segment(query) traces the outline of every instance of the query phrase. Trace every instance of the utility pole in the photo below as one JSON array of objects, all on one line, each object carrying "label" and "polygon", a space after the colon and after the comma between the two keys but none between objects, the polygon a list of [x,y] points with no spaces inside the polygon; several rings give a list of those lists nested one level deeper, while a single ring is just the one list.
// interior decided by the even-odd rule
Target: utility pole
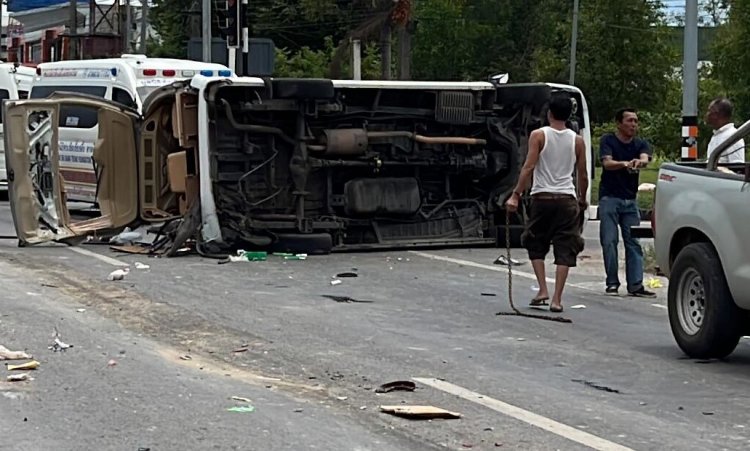
[{"label": "utility pole", "polygon": [[148,14],[149,10],[148,1],[150,0],[141,0],[141,18],[140,41],[139,52],[142,54],[147,54],[147,42]]},{"label": "utility pole", "polygon": [[124,37],[124,44],[123,48],[125,53],[130,53],[131,36],[132,26],[132,11],[131,7],[130,0],[127,0],[125,5],[126,11],[126,21]]},{"label": "utility pole", "polygon": [[77,0],[70,0],[69,7],[70,11],[69,28],[70,29],[69,36],[69,49],[68,59],[73,60],[78,59],[77,50],[77,31],[78,27],[77,20]]},{"label": "utility pole", "polygon": [[248,20],[249,0],[242,0],[241,4],[240,13],[241,39],[242,55],[238,68],[239,70],[238,75],[248,75],[249,57],[249,48],[250,46]]},{"label": "utility pole", "polygon": [[358,39],[351,39],[352,61],[352,78],[355,80],[361,80],[361,41]]},{"label": "utility pole", "polygon": [[211,9],[211,0],[202,0],[201,16],[202,26],[202,37],[203,59],[204,62],[212,62],[211,48],[212,44],[211,27],[212,22]]},{"label": "utility pole", "polygon": [[577,48],[578,32],[579,10],[579,0],[574,0],[573,10],[572,31],[571,43],[570,58],[570,67],[569,84],[574,86],[575,80],[577,60]]},{"label": "utility pole", "polygon": [[697,147],[698,127],[698,0],[686,0],[686,9],[684,33],[683,91],[682,142],[681,157],[682,161],[695,161],[698,157]]}]

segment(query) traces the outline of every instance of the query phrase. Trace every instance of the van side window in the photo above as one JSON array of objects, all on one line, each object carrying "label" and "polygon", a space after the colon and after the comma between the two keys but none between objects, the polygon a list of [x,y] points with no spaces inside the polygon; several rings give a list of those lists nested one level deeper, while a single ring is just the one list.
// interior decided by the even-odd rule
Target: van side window
[{"label": "van side window", "polygon": [[137,109],[137,105],[134,99],[129,92],[121,88],[113,87],[113,94],[112,99],[116,102],[130,108]]},{"label": "van side window", "polygon": [[[9,91],[4,89],[0,89],[0,105],[2,104],[2,101],[7,100],[10,98]],[[0,123],[4,122],[3,121],[2,114],[2,108],[0,107]]]},{"label": "van side window", "polygon": [[18,91],[19,99],[22,99],[20,100],[28,99],[29,93],[29,92],[24,90],[20,90]]}]

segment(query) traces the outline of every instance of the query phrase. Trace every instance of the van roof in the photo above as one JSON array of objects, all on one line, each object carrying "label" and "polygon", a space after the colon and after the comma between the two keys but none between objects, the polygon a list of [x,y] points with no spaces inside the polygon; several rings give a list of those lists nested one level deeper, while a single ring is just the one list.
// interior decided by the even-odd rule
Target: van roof
[{"label": "van roof", "polygon": [[199,61],[164,58],[149,58],[143,55],[132,55],[126,54],[119,58],[92,59],[90,60],[69,60],[53,62],[41,63],[37,66],[40,69],[76,69],[95,68],[99,69],[104,68],[117,68],[130,67],[134,69],[138,69],[146,67],[151,68],[182,69],[186,69],[199,70],[203,69],[222,70],[228,70],[228,67],[215,63],[206,63]]}]

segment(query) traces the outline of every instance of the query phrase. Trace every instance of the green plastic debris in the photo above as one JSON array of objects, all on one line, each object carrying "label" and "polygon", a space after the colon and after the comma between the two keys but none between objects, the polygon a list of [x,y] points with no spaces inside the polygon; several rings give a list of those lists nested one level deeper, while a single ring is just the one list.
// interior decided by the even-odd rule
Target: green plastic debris
[{"label": "green plastic debris", "polygon": [[285,260],[306,260],[308,255],[307,254],[303,254],[281,253],[273,253],[272,255],[277,257],[281,257]]},{"label": "green plastic debris", "polygon": [[267,260],[267,252],[263,251],[252,251],[238,250],[236,256],[229,256],[229,261],[233,262],[248,261],[263,261]]},{"label": "green plastic debris", "polygon": [[255,407],[250,405],[246,406],[237,406],[226,409],[231,412],[246,413],[254,412],[255,411]]}]

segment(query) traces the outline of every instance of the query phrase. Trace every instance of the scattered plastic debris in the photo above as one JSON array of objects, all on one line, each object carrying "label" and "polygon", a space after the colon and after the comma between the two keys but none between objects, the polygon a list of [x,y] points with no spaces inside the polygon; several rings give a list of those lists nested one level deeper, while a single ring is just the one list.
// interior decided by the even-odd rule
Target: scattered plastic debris
[{"label": "scattered plastic debris", "polygon": [[9,382],[18,382],[31,380],[30,376],[29,378],[29,373],[20,373],[22,374],[18,374],[8,375],[6,379]]},{"label": "scattered plastic debris", "polygon": [[573,379],[572,382],[580,383],[595,389],[611,393],[621,394],[620,390],[615,389],[589,381],[577,379]]},{"label": "scattered plastic debris", "polygon": [[414,391],[416,388],[416,383],[409,381],[396,381],[392,382],[386,383],[376,389],[374,393],[388,393],[394,391]]},{"label": "scattered plastic debris", "polygon": [[244,397],[236,396],[232,396],[230,399],[237,401],[243,402],[249,404],[250,404],[253,402],[249,399]]},{"label": "scattered plastic debris", "polygon": [[348,397],[346,396],[342,396],[335,398],[340,401],[344,401],[348,399]]},{"label": "scattered plastic debris", "polygon": [[267,252],[263,251],[252,251],[238,250],[236,255],[228,257],[230,262],[241,262],[262,261],[266,261],[268,256]]},{"label": "scattered plastic debris", "polygon": [[116,281],[123,280],[125,276],[130,272],[129,268],[122,268],[111,272],[108,276],[107,279],[111,281]]},{"label": "scattered plastic debris", "polygon": [[273,253],[272,255],[274,256],[281,257],[285,260],[306,260],[308,256],[307,254],[302,253],[298,254],[286,253]]},{"label": "scattered plastic debris", "polygon": [[242,413],[250,413],[255,411],[255,407],[251,405],[246,405],[248,406],[237,406],[228,408],[227,411],[231,412]]},{"label": "scattered plastic debris", "polygon": [[293,410],[295,411],[293,412],[297,413],[301,413],[305,410],[301,408],[297,408]]},{"label": "scattered plastic debris", "polygon": [[76,309],[76,312],[81,313],[83,313],[87,310],[84,308],[78,308],[80,309]]},{"label": "scattered plastic debris", "polygon": [[11,371],[18,370],[36,370],[40,365],[41,364],[37,361],[33,360],[32,361],[17,365],[9,365],[7,366],[7,370]]},{"label": "scattered plastic debris", "polygon": [[47,348],[51,350],[54,352],[63,352],[67,350],[68,349],[73,347],[73,345],[65,343],[60,340],[59,336],[56,336],[52,345],[51,345]]},{"label": "scattered plastic debris", "polygon": [[664,288],[662,283],[661,280],[660,280],[656,278],[650,278],[647,282],[647,286],[652,289]]},{"label": "scattered plastic debris", "polygon": [[514,266],[520,266],[524,264],[519,261],[512,258],[509,261],[506,255],[500,255],[493,263],[493,264],[498,265],[509,266],[507,265]]},{"label": "scattered plastic debris", "polygon": [[150,265],[145,264],[140,262],[135,262],[134,264],[135,268],[141,270],[145,270],[150,269]]},{"label": "scattered plastic debris", "polygon": [[110,244],[127,245],[133,245],[135,242],[143,239],[143,235],[139,232],[132,231],[128,226],[120,234],[115,236],[110,239]]},{"label": "scattered plastic debris", "polygon": [[119,363],[116,360],[112,359],[111,358],[108,362],[108,367],[113,367],[117,365]]},{"label": "scattered plastic debris", "polygon": [[247,352],[249,348],[250,347],[245,346],[238,348],[232,351],[235,353],[240,353]]},{"label": "scattered plastic debris", "polygon": [[578,304],[570,307],[572,309],[584,309],[588,308],[586,306],[582,304]]},{"label": "scattered plastic debris", "polygon": [[23,351],[12,351],[5,347],[0,344],[0,360],[21,360],[32,359],[33,357],[29,354]]},{"label": "scattered plastic debris", "polygon": [[494,293],[491,293],[487,292],[485,293],[481,293],[481,296],[490,297],[494,297],[498,296]]},{"label": "scattered plastic debris", "polygon": [[344,273],[340,273],[335,276],[337,278],[354,278],[358,277],[358,274],[354,272],[342,272]]},{"label": "scattered plastic debris", "polygon": [[192,360],[192,357],[189,355],[182,355],[178,357],[180,358],[180,359],[185,361]]},{"label": "scattered plastic debris", "polygon": [[342,284],[342,281],[338,279],[335,279],[330,282],[331,285],[334,286],[341,284]]},{"label": "scattered plastic debris", "polygon": [[336,301],[334,302],[345,303],[373,303],[373,301],[359,300],[346,296],[324,295],[321,296],[324,297]]},{"label": "scattered plastic debris", "polygon": [[457,419],[463,416],[459,413],[453,412],[432,406],[407,406],[379,406],[382,412],[411,419],[436,419],[440,418],[447,419]]}]

